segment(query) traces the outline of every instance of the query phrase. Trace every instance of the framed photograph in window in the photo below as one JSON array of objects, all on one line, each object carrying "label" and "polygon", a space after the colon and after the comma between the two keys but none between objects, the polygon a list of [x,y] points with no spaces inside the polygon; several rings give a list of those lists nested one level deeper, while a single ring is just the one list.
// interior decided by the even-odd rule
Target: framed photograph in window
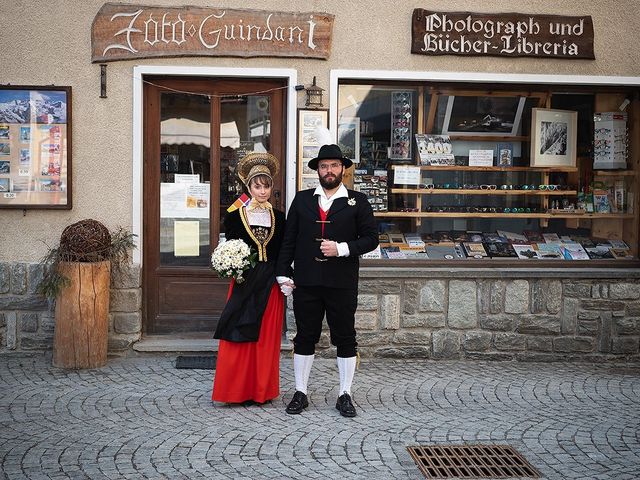
[{"label": "framed photograph in window", "polygon": [[508,96],[498,96],[494,95],[466,95],[448,96],[442,133],[459,136],[516,136],[519,130],[522,113],[526,102],[526,97],[512,95]]},{"label": "framed photograph in window", "polygon": [[310,188],[314,184],[318,184],[316,172],[308,167],[308,161],[317,156],[321,145],[318,136],[318,127],[328,128],[328,110],[324,109],[314,110],[298,109],[298,142],[297,165],[297,185],[299,190]]},{"label": "framed photograph in window", "polygon": [[339,119],[337,132],[338,144],[344,156],[350,158],[354,164],[358,164],[360,160],[360,117],[344,117]]},{"label": "framed photograph in window", "polygon": [[576,167],[577,133],[577,112],[574,111],[532,108],[531,135],[531,166],[542,167],[557,166]]},{"label": "framed photograph in window", "polygon": [[71,87],[43,86],[0,86],[0,208],[39,209],[72,209],[71,184]]}]

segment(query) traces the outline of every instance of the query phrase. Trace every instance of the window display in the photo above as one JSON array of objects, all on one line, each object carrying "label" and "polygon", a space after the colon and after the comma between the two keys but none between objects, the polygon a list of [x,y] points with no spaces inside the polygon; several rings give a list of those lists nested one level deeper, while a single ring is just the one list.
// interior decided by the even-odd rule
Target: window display
[{"label": "window display", "polygon": [[[504,91],[446,85],[340,84],[337,123],[359,121],[359,157],[354,171],[352,188],[366,194],[378,220],[381,259],[403,259],[501,261],[546,260],[561,261],[638,259],[637,174],[632,170],[594,170],[594,149],[605,145],[601,139],[594,142],[594,116],[596,101],[609,93],[592,91],[574,95],[526,88],[522,92],[506,85]],[[584,113],[584,98],[590,99],[591,107]],[[625,131],[624,143],[629,141]]]}]

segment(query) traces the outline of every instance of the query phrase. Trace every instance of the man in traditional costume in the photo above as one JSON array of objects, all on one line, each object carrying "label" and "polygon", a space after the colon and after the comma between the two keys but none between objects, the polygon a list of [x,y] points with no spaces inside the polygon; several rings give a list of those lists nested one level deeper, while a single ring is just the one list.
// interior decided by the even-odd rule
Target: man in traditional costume
[{"label": "man in traditional costume", "polygon": [[[345,156],[336,144],[322,146],[317,157],[309,161],[309,168],[317,170],[320,184],[317,188],[300,191],[295,196],[289,210],[285,234],[276,267],[277,279],[285,295],[293,289],[293,304],[297,330],[294,340],[294,367],[296,391],[286,410],[288,414],[298,414],[308,407],[307,385],[315,353],[315,346],[319,340],[325,313],[330,331],[331,342],[337,349],[337,362],[340,378],[340,385],[336,407],[342,416],[355,417],[356,412],[351,395],[351,387],[356,367],[357,349],[355,319],[358,297],[359,256],[372,250],[378,245],[377,228],[372,209],[365,195],[359,192],[347,189],[342,182],[343,172],[354,163]],[[294,264],[293,280],[286,275],[293,260]]]}]

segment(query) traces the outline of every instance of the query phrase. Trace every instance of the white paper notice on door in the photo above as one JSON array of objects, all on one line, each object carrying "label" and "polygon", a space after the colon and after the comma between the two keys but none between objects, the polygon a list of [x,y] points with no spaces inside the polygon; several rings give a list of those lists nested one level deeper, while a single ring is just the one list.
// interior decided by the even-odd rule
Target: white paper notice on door
[{"label": "white paper notice on door", "polygon": [[209,184],[197,184],[190,184],[187,186],[186,197],[186,216],[190,218],[209,218],[209,208],[210,186]]},{"label": "white paper notice on door", "polygon": [[195,256],[199,256],[199,221],[174,221],[174,254],[176,257]]},{"label": "white paper notice on door", "polygon": [[210,188],[210,184],[170,183],[161,183],[160,187],[160,218],[198,218],[209,219],[209,208]]},{"label": "white paper notice on door", "polygon": [[186,203],[187,184],[161,183],[160,194],[161,199],[160,206],[160,218],[184,218],[185,215]]},{"label": "white paper notice on door", "polygon": [[199,183],[200,176],[196,174],[174,174],[174,183],[180,183],[195,184]]}]

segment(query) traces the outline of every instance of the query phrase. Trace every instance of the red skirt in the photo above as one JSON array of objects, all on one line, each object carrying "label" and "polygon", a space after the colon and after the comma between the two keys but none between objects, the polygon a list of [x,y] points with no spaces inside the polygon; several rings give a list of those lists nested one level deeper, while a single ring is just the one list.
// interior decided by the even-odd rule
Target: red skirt
[{"label": "red skirt", "polygon": [[[219,345],[212,397],[214,401],[229,403],[240,403],[251,400],[260,403],[276,398],[279,394],[279,365],[284,309],[283,296],[277,283],[273,284],[262,319],[258,342],[231,342],[224,340],[219,340]],[[228,292],[230,297],[233,286],[233,281]]]}]

